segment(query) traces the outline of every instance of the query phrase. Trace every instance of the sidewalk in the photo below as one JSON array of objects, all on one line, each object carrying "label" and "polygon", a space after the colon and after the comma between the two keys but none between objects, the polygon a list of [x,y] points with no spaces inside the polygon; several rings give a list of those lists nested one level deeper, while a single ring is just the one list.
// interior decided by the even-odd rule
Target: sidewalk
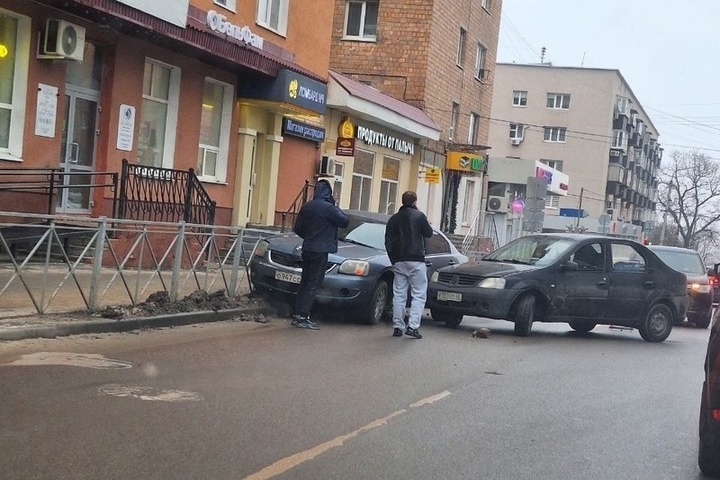
[{"label": "sidewalk", "polygon": [[[152,285],[143,301],[133,306],[123,286],[119,283],[107,291],[97,311],[93,313],[88,312],[79,289],[69,282],[58,288],[58,279],[65,275],[62,269],[52,272],[46,272],[39,268],[34,271],[30,268],[24,279],[40,304],[51,298],[46,314],[39,314],[23,284],[16,279],[0,298],[0,342],[37,338],[54,338],[60,336],[84,334],[122,332],[146,328],[154,328],[237,319],[244,321],[267,322],[266,316],[274,314],[274,310],[264,300],[250,295],[250,286],[246,279],[241,283],[236,296],[229,299],[220,289],[212,293],[196,290],[197,286],[190,284],[179,292],[177,302],[171,302],[160,284]],[[0,280],[4,280],[8,272],[0,272]],[[48,285],[47,289],[37,287]],[[219,288],[211,284],[210,288]],[[2,281],[1,288],[6,284]]]}]

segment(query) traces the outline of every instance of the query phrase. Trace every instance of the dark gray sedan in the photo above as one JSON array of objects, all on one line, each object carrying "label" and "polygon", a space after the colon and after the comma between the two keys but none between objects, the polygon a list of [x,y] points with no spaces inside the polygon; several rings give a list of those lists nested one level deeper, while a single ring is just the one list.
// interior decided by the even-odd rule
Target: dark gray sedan
[{"label": "dark gray sedan", "polygon": [[[376,324],[391,312],[392,284],[393,275],[390,262],[384,247],[385,227],[390,216],[385,214],[348,210],[349,226],[338,231],[339,244],[337,253],[329,255],[324,282],[315,299],[316,304],[337,308],[339,312],[357,317],[365,323]],[[253,288],[260,293],[296,295],[302,270],[301,246],[302,239],[293,234],[276,236],[258,241],[249,262],[250,277]],[[467,262],[467,257],[461,254],[445,235],[435,230],[432,238],[426,241],[426,261],[429,276],[438,268]]]},{"label": "dark gray sedan", "polygon": [[638,329],[643,339],[652,342],[663,342],[670,334],[672,326],[685,318],[688,307],[687,280],[685,275],[669,267],[646,247],[637,242],[610,237],[573,234],[541,234],[521,237],[484,257],[481,261],[440,269],[431,276],[427,303],[433,318],[452,326],[458,326],[465,314],[514,322],[516,335],[529,336],[533,322],[567,322],[575,331],[588,332],[599,324],[626,326]]}]

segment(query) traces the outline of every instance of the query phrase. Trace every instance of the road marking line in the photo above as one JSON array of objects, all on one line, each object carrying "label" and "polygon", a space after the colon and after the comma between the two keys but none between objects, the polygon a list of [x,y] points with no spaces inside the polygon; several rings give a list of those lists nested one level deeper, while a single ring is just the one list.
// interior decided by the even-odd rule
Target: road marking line
[{"label": "road marking line", "polygon": [[[307,450],[286,457],[268,466],[257,472],[246,477],[244,480],[265,480],[281,474],[303,463],[313,459],[319,455],[333,448],[342,446],[346,441],[358,436],[362,433],[387,424],[390,419],[407,413],[409,409],[401,409],[384,417],[371,422],[350,433],[335,438]],[[450,395],[450,391],[445,391],[418,401],[410,405],[409,408],[418,408],[435,402]]]}]

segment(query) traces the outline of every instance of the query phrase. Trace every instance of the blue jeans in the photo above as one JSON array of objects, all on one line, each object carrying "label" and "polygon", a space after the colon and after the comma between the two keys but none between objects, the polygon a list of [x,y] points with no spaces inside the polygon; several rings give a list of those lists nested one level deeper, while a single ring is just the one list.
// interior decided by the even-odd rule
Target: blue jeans
[{"label": "blue jeans", "polygon": [[426,301],[428,280],[427,279],[427,267],[424,262],[398,261],[393,266],[394,279],[393,286],[393,328],[405,329],[404,317],[407,302],[408,286],[410,290],[411,300],[408,327],[415,329],[419,328]]}]

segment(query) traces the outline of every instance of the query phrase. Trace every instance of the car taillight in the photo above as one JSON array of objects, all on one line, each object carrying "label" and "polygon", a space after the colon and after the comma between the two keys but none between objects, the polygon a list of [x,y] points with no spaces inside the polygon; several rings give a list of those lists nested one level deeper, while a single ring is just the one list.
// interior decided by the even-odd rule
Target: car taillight
[{"label": "car taillight", "polygon": [[709,276],[709,281],[711,285],[714,285],[718,283],[718,279],[715,277],[711,276],[710,278]]},{"label": "car taillight", "polygon": [[714,421],[716,421],[720,422],[720,409],[713,409],[711,412],[711,416]]}]

